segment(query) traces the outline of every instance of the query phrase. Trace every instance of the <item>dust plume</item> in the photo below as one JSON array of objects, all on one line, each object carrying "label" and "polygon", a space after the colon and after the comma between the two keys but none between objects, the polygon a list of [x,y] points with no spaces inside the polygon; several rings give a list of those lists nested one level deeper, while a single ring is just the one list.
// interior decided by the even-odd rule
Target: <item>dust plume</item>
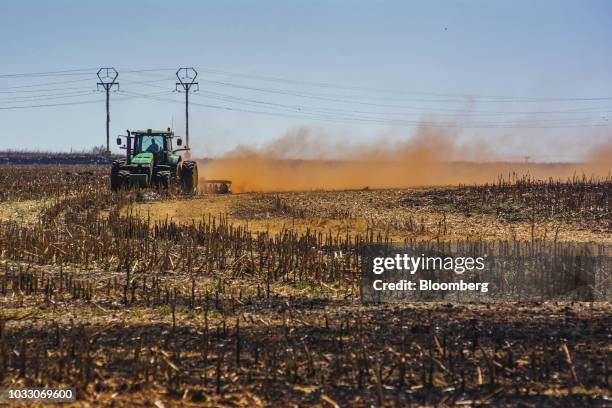
[{"label": "dust plume", "polygon": [[241,145],[221,158],[200,163],[203,176],[208,179],[232,179],[232,191],[237,192],[262,191],[297,191],[323,189],[396,188],[420,186],[452,185],[491,182],[501,176],[528,174],[536,178],[569,178],[576,175],[609,174],[612,154],[612,143],[609,143],[608,150],[596,149],[599,156],[591,158],[594,163],[559,164],[500,162],[495,152],[495,146],[480,140],[459,141],[458,131],[421,126],[413,137],[404,140],[391,136],[382,137],[373,143],[359,144],[308,128],[299,128],[268,144],[258,148]]},{"label": "dust plume", "polygon": [[587,159],[588,166],[590,171],[596,174],[603,175],[609,175],[612,171],[612,135],[608,135],[603,142],[596,145],[591,149]]}]

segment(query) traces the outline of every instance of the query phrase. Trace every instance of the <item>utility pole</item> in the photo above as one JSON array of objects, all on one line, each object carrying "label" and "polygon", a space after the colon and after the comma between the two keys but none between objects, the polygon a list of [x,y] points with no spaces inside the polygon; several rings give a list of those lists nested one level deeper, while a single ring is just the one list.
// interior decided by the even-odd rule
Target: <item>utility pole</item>
[{"label": "utility pole", "polygon": [[188,97],[190,89],[195,85],[196,87],[194,91],[199,90],[199,84],[195,80],[197,76],[197,72],[194,68],[190,67],[182,67],[177,70],[176,75],[179,81],[176,84],[176,90],[179,90],[179,84],[185,92],[185,136],[186,140],[185,147],[189,149],[189,112],[188,107],[189,99]]},{"label": "utility pole", "polygon": [[107,68],[100,68],[97,74],[100,81],[97,84],[98,91],[101,85],[106,91],[106,151],[107,155],[110,155],[110,133],[109,129],[110,123],[110,113],[109,106],[110,90],[116,85],[119,89],[119,84],[116,80],[118,76],[118,72],[113,68],[111,67]]}]

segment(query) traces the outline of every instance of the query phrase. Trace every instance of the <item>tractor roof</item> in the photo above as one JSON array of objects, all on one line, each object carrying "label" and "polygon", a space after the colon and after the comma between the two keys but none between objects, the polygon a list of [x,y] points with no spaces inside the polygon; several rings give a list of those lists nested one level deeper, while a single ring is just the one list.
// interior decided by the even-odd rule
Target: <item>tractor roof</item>
[{"label": "tractor roof", "polygon": [[132,136],[133,135],[151,135],[170,136],[174,136],[174,132],[173,131],[169,129],[165,130],[158,130],[148,129],[146,130],[137,130],[131,131]]}]

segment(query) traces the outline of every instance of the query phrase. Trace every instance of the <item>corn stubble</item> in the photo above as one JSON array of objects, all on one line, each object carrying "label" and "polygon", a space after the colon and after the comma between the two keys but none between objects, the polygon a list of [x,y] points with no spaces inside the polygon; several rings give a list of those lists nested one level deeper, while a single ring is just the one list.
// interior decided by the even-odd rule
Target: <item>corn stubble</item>
[{"label": "corn stubble", "polygon": [[[53,167],[41,173],[40,168],[3,167],[0,171],[0,179],[10,180],[0,195],[0,200],[53,198],[36,223],[0,222],[0,386],[75,386],[80,400],[119,405],[190,402],[212,405],[334,405],[477,404],[494,403],[509,405],[555,401],[562,404],[603,403],[610,397],[611,329],[611,305],[575,303],[417,304],[366,306],[359,305],[359,248],[366,243],[390,241],[385,230],[372,225],[365,234],[299,232],[290,228],[277,233],[251,232],[246,226],[235,227],[226,217],[206,217],[185,225],[168,220],[153,222],[130,212],[130,206],[142,193],[109,193],[105,169],[93,166],[84,173]],[[553,211],[572,217],[572,212],[603,205],[609,221],[611,204],[601,198],[601,188],[610,190],[610,179],[573,181],[562,188],[579,191],[569,200],[555,183],[550,189],[534,182],[471,188],[467,193],[487,203],[497,196],[517,197],[526,193],[552,201]],[[306,217],[308,209],[276,195],[271,204],[280,211]],[[509,241],[509,248],[527,244],[546,252],[551,246]],[[328,217],[345,210],[332,208]]]}]

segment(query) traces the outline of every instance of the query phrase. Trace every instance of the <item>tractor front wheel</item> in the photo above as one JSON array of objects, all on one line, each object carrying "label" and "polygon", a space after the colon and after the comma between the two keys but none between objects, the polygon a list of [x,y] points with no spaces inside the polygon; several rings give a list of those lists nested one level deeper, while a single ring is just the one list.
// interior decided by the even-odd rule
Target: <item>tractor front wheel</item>
[{"label": "tractor front wheel", "polygon": [[126,189],[131,188],[130,177],[130,172],[125,170],[123,170],[119,172],[119,178],[121,182],[121,188],[122,188]]},{"label": "tractor front wheel", "polygon": [[157,187],[166,190],[169,188],[170,181],[170,174],[166,172],[157,175]]},{"label": "tractor front wheel", "polygon": [[198,185],[198,172],[197,163],[193,161],[184,161],[181,168],[181,179],[182,185],[184,192],[189,194],[193,194],[197,193]]}]

